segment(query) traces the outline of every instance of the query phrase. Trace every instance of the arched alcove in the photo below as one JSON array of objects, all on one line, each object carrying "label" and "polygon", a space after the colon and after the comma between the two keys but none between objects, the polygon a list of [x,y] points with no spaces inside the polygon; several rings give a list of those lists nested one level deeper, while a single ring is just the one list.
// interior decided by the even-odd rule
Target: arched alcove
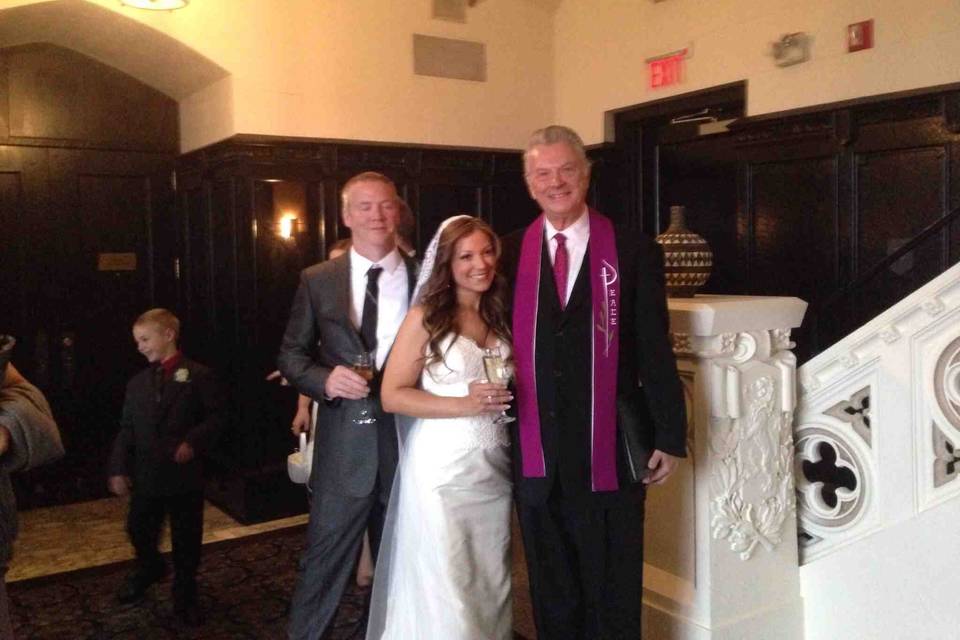
[{"label": "arched alcove", "polygon": [[83,0],[53,0],[25,4],[0,11],[0,46],[13,47],[37,43],[48,43],[74,51],[124,74],[163,94],[178,103],[179,129],[178,149],[186,151],[233,135],[233,98],[231,77],[227,70],[173,37],[140,22],[124,14],[141,10],[118,7],[117,11]]},{"label": "arched alcove", "polygon": [[52,0],[0,10],[0,44],[5,47],[34,43],[49,43],[75,51],[118,70],[179,101],[226,77],[228,72],[212,61],[173,38],[121,14],[82,0]]}]

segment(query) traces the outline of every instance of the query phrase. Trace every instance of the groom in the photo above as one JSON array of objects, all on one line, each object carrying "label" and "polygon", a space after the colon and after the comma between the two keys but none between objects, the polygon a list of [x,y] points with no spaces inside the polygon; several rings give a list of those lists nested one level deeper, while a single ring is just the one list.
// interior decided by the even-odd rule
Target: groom
[{"label": "groom", "polygon": [[[306,545],[302,554],[290,614],[288,637],[292,640],[318,640],[329,626],[356,563],[364,533],[369,525],[371,545],[375,556],[398,454],[394,418],[381,410],[378,394],[380,373],[407,309],[415,280],[414,262],[396,250],[395,233],[400,211],[399,199],[393,182],[382,174],[367,171],[348,180],[341,191],[343,223],[351,230],[352,248],[342,256],[303,270],[278,358],[279,371],[299,392],[319,402],[311,480],[312,498]],[[365,352],[373,353],[376,374],[371,384],[349,367],[356,356]],[[375,422],[358,421],[360,411],[371,404]]]},{"label": "groom", "polygon": [[537,635],[542,640],[575,639],[640,639],[645,485],[665,482],[685,454],[685,414],[682,390],[668,336],[662,253],[657,244],[638,234],[615,230],[609,219],[586,206],[590,170],[581,138],[567,127],[551,126],[533,133],[524,156],[526,184],[543,213],[526,229],[504,239],[504,272],[514,287],[513,332],[519,418],[513,452],[517,510],[524,540]]}]

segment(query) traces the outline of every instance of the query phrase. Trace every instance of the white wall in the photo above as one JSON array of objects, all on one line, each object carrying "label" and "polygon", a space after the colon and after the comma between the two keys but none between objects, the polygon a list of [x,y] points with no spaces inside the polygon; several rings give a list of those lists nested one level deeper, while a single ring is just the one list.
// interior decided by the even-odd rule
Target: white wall
[{"label": "white wall", "polygon": [[[575,127],[589,144],[603,141],[604,111],[740,80],[748,81],[747,111],[751,115],[960,81],[960,3],[953,0],[689,0],[484,0],[469,10],[466,25],[430,18],[430,0],[198,0],[176,12],[151,12],[121,7],[118,0],[76,0],[75,4],[98,7],[133,20],[173,38],[226,70],[230,77],[181,100],[182,146],[184,152],[239,133],[507,148],[521,147],[530,131],[554,120]],[[488,81],[483,83],[416,76],[412,73],[412,33],[481,41],[487,45]],[[684,83],[666,90],[647,89],[645,58],[691,46]],[[777,68],[768,53],[770,42],[791,31],[805,31],[813,37],[811,61],[791,68]],[[845,52],[846,25],[867,18],[875,19],[875,49],[849,54]],[[0,0],[0,9],[43,4],[37,0]],[[118,36],[105,24],[101,38],[114,39]]]},{"label": "white wall", "polygon": [[229,137],[237,132],[236,121],[234,115],[234,80],[232,76],[228,76],[188,96],[179,102],[181,150],[185,152]]},{"label": "white wall", "polygon": [[[521,147],[530,131],[553,120],[552,3],[541,0],[484,1],[469,10],[466,24],[431,19],[430,0],[197,0],[177,12],[150,12],[118,7],[118,0],[93,0],[96,4],[140,21],[186,44],[230,72],[229,88],[221,85],[181,101],[182,148],[185,152],[234,133],[244,133],[505,148]],[[412,33],[485,42],[488,68],[487,82],[474,82],[413,75]],[[223,114],[229,114],[233,124],[224,123]]]},{"label": "white wall", "polygon": [[[563,0],[555,17],[554,47],[556,119],[577,129],[588,144],[603,141],[604,111],[746,79],[748,116],[866,96],[960,81],[960,4],[954,0],[670,0],[655,3],[647,0]],[[677,87],[655,90],[647,89],[645,58],[692,46],[692,56],[686,61],[686,80]],[[786,68],[777,68],[768,53],[770,43],[784,33],[806,31],[813,38],[810,62]],[[847,54],[845,41],[847,24],[874,18],[875,48]]]}]

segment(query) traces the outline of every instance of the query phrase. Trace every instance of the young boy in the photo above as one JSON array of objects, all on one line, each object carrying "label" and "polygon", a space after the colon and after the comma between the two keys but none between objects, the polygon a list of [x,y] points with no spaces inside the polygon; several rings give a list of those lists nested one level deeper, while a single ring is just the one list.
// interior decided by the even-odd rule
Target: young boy
[{"label": "young boy", "polygon": [[118,591],[117,598],[122,603],[132,603],[142,598],[147,588],[164,577],[168,570],[158,551],[158,541],[164,518],[169,514],[171,528],[175,574],[173,585],[174,611],[186,624],[196,625],[201,623],[197,602],[196,575],[200,560],[203,523],[203,487],[202,454],[213,444],[224,422],[224,399],[210,369],[183,356],[177,347],[180,322],[169,310],[157,308],[143,313],[133,325],[133,336],[139,352],[146,358],[150,366],[133,377],[127,385],[120,430],[115,441],[109,467],[109,489],[119,496],[130,494],[127,530],[136,552],[135,568]]}]

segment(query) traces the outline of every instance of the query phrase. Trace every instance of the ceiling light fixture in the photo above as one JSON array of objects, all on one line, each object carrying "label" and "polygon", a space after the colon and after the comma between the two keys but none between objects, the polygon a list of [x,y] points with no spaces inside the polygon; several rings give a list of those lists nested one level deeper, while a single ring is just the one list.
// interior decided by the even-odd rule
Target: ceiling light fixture
[{"label": "ceiling light fixture", "polygon": [[121,5],[134,8],[158,11],[171,11],[183,8],[189,4],[189,0],[120,0]]}]

